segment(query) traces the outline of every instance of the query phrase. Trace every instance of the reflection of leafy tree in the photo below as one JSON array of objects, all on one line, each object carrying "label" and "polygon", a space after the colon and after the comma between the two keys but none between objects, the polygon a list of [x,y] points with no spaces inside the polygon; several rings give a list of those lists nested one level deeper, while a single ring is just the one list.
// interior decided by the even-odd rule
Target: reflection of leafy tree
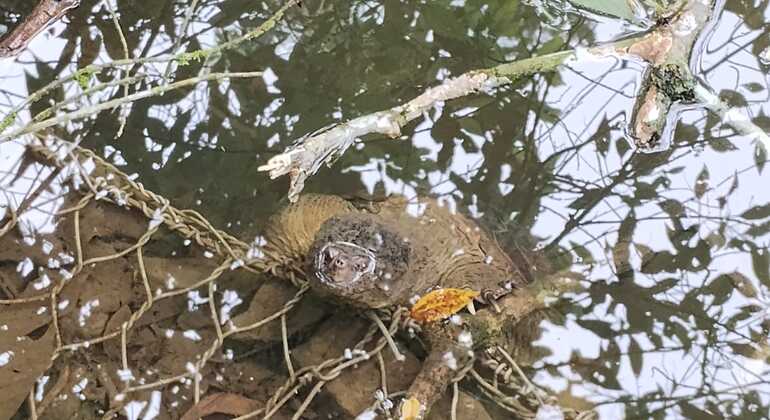
[{"label": "reflection of leafy tree", "polygon": [[[711,115],[679,124],[676,142],[669,151],[652,156],[632,154],[621,128],[622,113],[604,109],[605,102],[587,103],[595,92],[588,89],[572,102],[552,100],[570,71],[526,79],[489,94],[480,94],[444,104],[443,109],[407,127],[403,133],[413,141],[372,141],[361,150],[343,156],[337,167],[352,168],[379,161],[379,183],[394,179],[416,190],[454,197],[463,207],[475,203],[484,221],[504,243],[509,232],[532,229],[542,217],[557,215],[564,223],[549,230],[549,251],[560,252],[568,248],[593,281],[579,302],[564,309],[568,316],[554,324],[571,321],[602,339],[597,359],[574,353],[566,365],[608,401],[624,401],[629,417],[655,417],[676,405],[686,416],[726,415],[737,410],[750,416],[752,404],[768,409],[757,393],[712,385],[728,363],[767,358],[768,327],[759,304],[743,301],[767,296],[770,284],[766,243],[770,227],[770,212],[764,202],[738,215],[710,214],[701,208],[705,195],[718,191],[723,195],[706,203],[720,210],[741,192],[737,185],[725,192],[709,180],[709,170],[701,171],[690,199],[672,198],[670,190],[686,161],[697,161],[697,151],[707,149],[726,154],[736,149],[732,136],[719,132],[719,120]],[[504,61],[596,42],[590,25],[578,25],[565,34],[540,24],[529,8],[516,1],[467,2],[463,9],[441,0],[423,3],[342,1],[305,3],[267,36],[227,52],[212,64],[214,71],[249,71],[268,67],[279,77],[272,87],[258,79],[221,82],[138,101],[130,107],[125,132],[119,140],[113,138],[120,124],[119,112],[102,113],[95,119],[58,129],[66,138],[83,138],[84,147],[121,156],[149,188],[170,197],[181,207],[193,207],[199,198],[205,213],[218,225],[239,221],[259,225],[285,192],[283,182],[269,182],[255,170],[257,163],[284,149],[292,139],[332,121],[359,116],[407,100],[445,76]],[[57,63],[34,62],[36,73],[26,75],[29,92],[41,87],[63,72],[70,72],[104,58],[119,59],[123,53],[107,12],[94,1],[84,1],[61,36],[67,42]],[[118,11],[133,54],[143,56],[170,52],[188,4],[170,2],[118,2]],[[184,39],[183,48],[192,51],[257,24],[271,14],[243,1],[201,1],[195,28]],[[667,388],[635,396],[628,394],[615,399],[613,391],[628,390],[619,379],[621,362],[626,359],[636,377],[649,370],[649,353],[682,352],[698,360],[701,381],[698,385],[672,377]],[[364,188],[359,172],[326,171],[308,188],[342,193]],[[726,6],[750,28],[762,32],[750,45],[755,54],[767,47],[767,30],[756,18],[753,2],[735,1]],[[737,252],[749,256],[753,270],[724,270],[719,259]],[[638,233],[659,220],[667,223],[655,231],[666,238],[666,248],[640,240]],[[58,89],[30,109],[34,115],[71,94],[76,87]],[[568,168],[588,160],[608,169],[593,180]],[[576,109],[597,119],[584,127],[559,128]],[[172,77],[179,80],[199,73],[204,63],[193,61],[179,67]],[[414,148],[419,136],[428,133],[437,146],[435,155]],[[604,89],[604,78],[623,70],[618,65],[588,85],[593,89]],[[729,93],[732,104],[748,104],[739,88]],[[479,157],[470,167],[458,170],[461,155]],[[564,365],[551,364],[542,369],[558,377]],[[162,66],[141,68],[158,76],[166,70]],[[98,76],[101,83],[120,76],[114,72]],[[11,12],[0,13],[0,23],[11,21]],[[624,98],[620,85],[608,96]],[[115,89],[104,96],[118,98],[123,90]],[[165,163],[155,170],[165,150],[169,155]],[[601,318],[605,312],[622,322]],[[569,141],[557,136],[573,133]],[[567,204],[556,207],[555,197]],[[761,171],[765,159],[756,159]]]}]

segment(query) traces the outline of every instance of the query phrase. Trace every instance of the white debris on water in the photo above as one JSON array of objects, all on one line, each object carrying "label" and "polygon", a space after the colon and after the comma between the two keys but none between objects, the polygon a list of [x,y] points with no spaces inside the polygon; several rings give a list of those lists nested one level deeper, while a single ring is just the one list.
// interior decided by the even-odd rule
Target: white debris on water
[{"label": "white debris on water", "polygon": [[188,301],[187,300],[188,307],[188,311],[192,312],[198,309],[198,305],[204,304],[208,302],[208,298],[204,298],[200,296],[200,291],[190,291],[187,293]]},{"label": "white debris on water", "polygon": [[458,366],[457,360],[456,359],[454,355],[450,350],[442,355],[442,358],[446,365],[452,370],[457,370]]},{"label": "white debris on water", "polygon": [[469,348],[471,348],[473,344],[473,339],[471,333],[467,331],[462,331],[462,332],[458,334],[458,343],[464,347]]},{"label": "white debris on water", "polygon": [[50,286],[51,282],[51,281],[47,274],[43,273],[39,280],[38,281],[33,283],[32,285],[35,290],[41,290]]},{"label": "white debris on water", "polygon": [[88,383],[88,378],[83,377],[78,383],[77,383],[72,387],[72,391],[75,395],[76,397],[82,401],[86,399],[85,395],[83,393],[85,390]]},{"label": "white debris on water", "polygon": [[123,382],[128,382],[134,380],[135,378],[131,370],[129,369],[118,369],[117,371],[117,375],[119,379]]},{"label": "white debris on water", "polygon": [[12,359],[15,353],[11,350],[0,353],[0,367],[7,365]]},{"label": "white debris on water", "polygon": [[163,213],[162,208],[158,208],[156,209],[155,209],[149,222],[148,230],[149,229],[153,229],[159,226],[159,225],[163,223]]},{"label": "white debris on water", "polygon": [[94,308],[99,306],[99,299],[94,299],[87,302],[80,308],[78,318],[78,322],[81,327],[84,327],[87,319],[90,317],[93,309]]},{"label": "white debris on water", "polygon": [[45,385],[46,385],[50,378],[50,377],[51,376],[45,375],[37,379],[36,384],[35,397],[35,401],[39,402],[42,401],[45,389]]},{"label": "white debris on water", "polygon": [[22,277],[26,277],[33,269],[34,268],[34,264],[31,259],[28,257],[23,260],[17,265],[17,272],[19,272]]},{"label": "white debris on water", "polygon": [[223,325],[230,320],[230,313],[232,309],[242,303],[242,299],[241,299],[236,291],[230,290],[225,290],[222,297],[222,305],[220,309],[220,321]]},{"label": "white debris on water", "polygon": [[74,256],[65,252],[59,252],[57,255],[58,259],[62,262],[61,263],[65,265],[72,264],[75,260]]},{"label": "white debris on water", "polygon": [[377,417],[377,412],[371,409],[367,409],[358,415],[355,419],[356,420],[375,420]]},{"label": "white debris on water", "polygon": [[162,396],[161,392],[156,390],[151,392],[149,404],[142,419],[143,420],[151,420],[156,418],[160,415],[161,401]]},{"label": "white debris on water", "polygon": [[553,405],[545,404],[541,405],[536,414],[535,420],[564,420],[564,415],[560,407]]},{"label": "white debris on water", "polygon": [[369,354],[364,350],[360,349],[354,349],[346,348],[343,353],[343,357],[347,360],[352,360],[353,358],[362,357],[366,360],[370,359],[369,358]]},{"label": "white debris on water", "polygon": [[124,409],[127,419],[128,420],[139,420],[141,414],[145,407],[148,403],[145,401],[134,401],[136,400],[128,402],[124,407]]},{"label": "white debris on water", "polygon": [[166,282],[166,288],[170,290],[174,289],[176,285],[176,280],[174,276],[169,273],[167,273]]},{"label": "white debris on water", "polygon": [[189,329],[191,330],[186,330],[183,332],[183,336],[193,341],[199,341],[203,338],[198,334],[199,333],[195,330]]}]

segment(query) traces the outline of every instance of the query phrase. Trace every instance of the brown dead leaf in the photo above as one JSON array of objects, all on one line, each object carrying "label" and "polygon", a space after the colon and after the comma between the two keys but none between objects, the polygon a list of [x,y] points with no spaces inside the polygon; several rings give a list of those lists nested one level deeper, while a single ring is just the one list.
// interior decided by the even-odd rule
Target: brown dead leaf
[{"label": "brown dead leaf", "polygon": [[412,318],[420,322],[431,322],[449,317],[469,304],[479,293],[475,291],[464,289],[445,288],[432,291],[421,298],[411,309],[410,314]]},{"label": "brown dead leaf", "polygon": [[0,368],[0,413],[0,418],[6,419],[13,417],[28,395],[38,377],[44,373],[51,365],[51,357],[55,348],[55,334],[53,328],[48,328],[45,334],[36,340],[27,337],[20,341],[6,331],[0,333],[0,360],[3,364]]},{"label": "brown dead leaf", "polygon": [[242,396],[237,394],[225,393],[216,393],[207,396],[197,404],[190,408],[181,418],[181,420],[195,420],[213,414],[225,414],[235,416],[240,416],[248,414],[260,408],[261,404],[257,401]]}]

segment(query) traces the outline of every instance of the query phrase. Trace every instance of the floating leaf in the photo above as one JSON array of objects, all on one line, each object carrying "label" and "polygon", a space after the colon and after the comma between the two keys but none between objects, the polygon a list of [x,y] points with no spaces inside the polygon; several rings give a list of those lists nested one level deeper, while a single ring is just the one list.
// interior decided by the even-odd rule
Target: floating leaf
[{"label": "floating leaf", "polygon": [[469,304],[479,293],[475,291],[464,289],[445,288],[432,291],[424,296],[412,307],[410,315],[414,319],[421,322],[431,322],[449,317]]},{"label": "floating leaf", "polygon": [[411,397],[411,398],[404,400],[401,405],[401,413],[400,420],[416,420],[421,418],[422,404],[415,397]]}]

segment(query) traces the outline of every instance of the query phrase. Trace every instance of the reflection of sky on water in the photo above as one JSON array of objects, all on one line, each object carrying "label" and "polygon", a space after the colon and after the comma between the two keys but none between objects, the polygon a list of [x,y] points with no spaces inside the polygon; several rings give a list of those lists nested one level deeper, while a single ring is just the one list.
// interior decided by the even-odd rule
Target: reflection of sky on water
[{"label": "reflection of sky on water", "polygon": [[[684,170],[668,177],[672,184],[659,196],[684,202],[690,216],[684,224],[699,226],[694,240],[708,236],[724,219],[770,200],[766,177],[754,168],[754,145],[740,136],[730,135],[738,150],[719,154],[711,149],[676,151],[670,161],[660,166],[660,171],[682,166]],[[628,357],[622,357],[618,380],[624,390],[615,392],[585,382],[567,366],[559,367],[560,378],[541,371],[535,380],[561,391],[573,380],[572,392],[596,402],[611,402],[624,395],[641,395],[662,388],[665,395],[686,395],[705,381],[712,381],[716,390],[757,382],[769,369],[765,363],[731,354],[721,360],[715,356],[706,378],[694,365],[700,362],[708,338],[697,328],[689,328],[694,346],[688,351],[649,351],[656,347],[643,333],[634,336],[644,352],[643,372],[636,378]],[[631,97],[638,82],[639,65],[609,58],[571,64],[571,68],[561,71],[562,85],[551,85],[544,101],[563,112],[558,124],[529,121],[506,122],[510,124],[525,124],[540,137],[539,155],[547,156],[585,140],[605,118],[621,128],[634,103]],[[740,18],[726,11],[703,57],[704,78],[714,90],[739,88],[752,82],[765,87],[768,81],[745,46],[758,34],[740,25]],[[589,280],[615,281],[611,254],[604,246],[616,243],[618,226],[629,208],[618,196],[605,197],[587,218],[591,223],[563,238],[562,244],[583,243],[599,260],[597,266],[574,268],[587,271]],[[651,275],[635,273],[636,283],[648,287],[667,277],[681,276],[681,282],[661,299],[676,305],[688,290],[714,274],[738,270],[747,275],[762,294],[757,301],[767,311],[770,292],[763,287],[750,268],[752,263],[749,253],[726,252],[714,259],[708,271]],[[597,357],[608,342],[579,326],[570,314],[565,328],[545,322],[545,333],[539,343],[554,353],[539,363],[559,365],[568,361],[574,350],[587,358]],[[608,175],[621,167],[631,154],[620,157],[612,143],[608,154],[601,157],[593,145],[585,146],[559,160],[559,173],[600,186],[608,184]],[[452,173],[466,179],[484,166],[484,153],[468,152],[457,143],[447,170],[419,174],[432,186],[431,191],[453,207],[463,195],[449,177]],[[0,144],[0,184],[4,188],[0,204],[16,206],[46,172],[34,165],[8,190],[5,183],[13,177],[23,147],[16,143]],[[657,205],[649,202],[634,209],[639,221],[633,240],[654,249],[675,252],[666,233],[671,223]],[[402,180],[387,170],[393,165],[385,156],[371,159],[367,164],[337,170],[359,172],[363,182],[372,192],[377,182],[383,182],[387,192],[416,196],[418,191],[416,182]],[[578,197],[563,192],[545,197],[533,233],[546,238],[558,236],[569,215],[576,212],[567,206]],[[413,147],[424,149],[420,159],[436,160],[442,145],[431,137],[430,127],[447,110],[439,105],[417,126],[411,140]],[[51,216],[62,204],[57,191],[44,191],[39,200],[48,203],[24,214],[23,219],[40,231],[51,231]],[[64,41],[43,33],[19,59],[23,61],[57,60]],[[34,66],[18,66],[6,61],[0,63],[3,88],[23,98],[27,94],[23,71],[35,72]],[[627,322],[623,304],[610,311],[610,301],[597,306],[585,319],[606,320],[616,328]],[[206,89],[202,87],[178,104],[179,108],[194,109],[190,127],[207,115]],[[741,89],[748,101],[750,115],[770,114],[766,88],[756,93]],[[147,136],[148,155],[162,167],[175,149],[158,148]],[[710,189],[698,200],[692,190],[703,168],[708,168]],[[682,121],[703,128],[705,112],[693,109],[682,114]],[[729,315],[748,301],[737,293],[718,309]],[[625,410],[619,403],[599,406],[604,418],[618,418]],[[175,121],[168,108],[159,106],[149,113],[171,127]],[[297,40],[289,36],[275,48],[283,56],[289,56]],[[721,210],[716,201],[730,189],[735,175],[740,184]],[[235,95],[229,96],[228,106],[233,115],[243,113]],[[499,185],[502,192],[510,191],[506,179],[512,168],[506,167]],[[741,236],[744,226],[730,226],[726,237]],[[495,140],[466,133],[477,146]],[[661,333],[664,346],[677,347],[683,345]],[[621,352],[627,352],[631,340],[626,337],[617,340]],[[632,264],[638,269],[642,259],[632,246]],[[277,75],[271,70],[265,82],[273,88]],[[731,129],[720,127],[713,137],[731,134]],[[621,183],[614,192],[629,192],[633,187]],[[769,402],[767,390],[761,390],[762,401]],[[56,34],[64,28],[61,22],[53,27]],[[272,117],[270,107],[264,111],[266,120]],[[611,32],[617,29],[607,22],[605,30]],[[5,97],[3,105],[19,99]],[[192,24],[192,32],[206,29]],[[729,56],[733,64],[719,62]],[[30,120],[26,110],[20,119]],[[756,316],[745,323],[759,322]],[[168,43],[159,42],[157,50]],[[479,211],[472,206],[471,215]],[[0,217],[6,211],[0,206]]]},{"label": "reflection of sky on water", "polygon": [[[767,363],[738,355],[712,356],[714,364],[705,376],[697,366],[709,341],[702,331],[691,329],[693,349],[654,351],[656,347],[644,334],[633,334],[644,353],[643,369],[637,379],[628,357],[623,357],[617,378],[624,390],[612,391],[584,382],[566,366],[559,368],[560,378],[541,371],[536,380],[559,391],[566,389],[570,380],[578,382],[570,389],[577,396],[610,403],[599,408],[604,418],[618,418],[624,414],[623,404],[611,404],[623,395],[640,395],[663,389],[664,395],[686,396],[705,382],[712,382],[715,390],[746,386],[758,390],[764,402],[770,401],[765,384],[757,386],[769,369]],[[745,137],[734,135],[729,127],[721,127],[713,136],[730,135],[738,150],[720,154],[711,149],[678,151],[660,170],[683,166],[684,170],[670,177],[671,187],[658,196],[684,202],[690,216],[684,226],[699,226],[695,240],[706,237],[718,228],[719,222],[770,200],[765,177],[754,168],[755,145]],[[586,133],[594,133],[604,117],[622,127],[633,106],[633,94],[638,84],[640,65],[614,59],[590,57],[561,72],[563,84],[551,87],[545,101],[562,111],[559,124],[540,124],[533,129],[541,139],[540,155],[546,156],[585,140]],[[727,11],[702,58],[702,68],[707,70],[705,79],[716,92],[751,83],[767,86],[766,76],[758,68],[757,60],[740,40],[724,41],[741,20]],[[586,219],[594,222],[567,235],[562,243],[574,242],[584,245],[596,255],[605,255],[604,261],[591,269],[589,279],[606,279],[610,282],[617,281],[613,272],[612,257],[603,246],[617,242],[617,227],[626,215],[629,207],[616,195],[604,199]],[[720,273],[742,271],[762,293],[754,302],[769,310],[770,291],[764,289],[750,268],[752,263],[750,254],[727,251],[715,256],[707,271],[650,275],[637,272],[635,281],[646,288],[669,276],[682,276],[682,284],[668,291],[662,300],[676,305],[687,291],[709,277],[709,271]],[[546,333],[538,343],[554,353],[540,363],[559,365],[568,362],[573,351],[587,358],[596,358],[608,342],[576,324],[570,314],[565,328],[545,322]],[[621,158],[614,152],[601,157],[594,147],[590,145],[560,162],[561,173],[603,187],[609,182],[608,175],[618,169],[630,155]],[[675,252],[665,232],[670,226],[664,211],[650,203],[634,208],[639,223],[632,240],[658,250]],[[459,194],[458,187],[448,179],[450,172],[462,177],[471,176],[484,165],[483,154],[466,152],[458,145],[446,172],[435,171],[427,174],[432,194]],[[548,238],[559,233],[573,210],[566,206],[578,197],[562,194],[547,196],[541,204],[549,210],[540,213],[533,234]],[[357,168],[369,189],[382,180],[388,192],[415,196],[418,191],[412,186],[387,174],[385,159],[373,159],[369,164]],[[437,120],[444,108],[439,105],[427,119],[416,127],[411,141],[415,147],[426,149],[421,158],[435,161],[442,145],[430,137],[430,120]],[[609,301],[584,318],[608,321],[615,327],[625,324],[626,308],[621,304],[611,311]],[[750,105],[744,112],[770,114],[766,89],[755,94],[745,93]],[[751,301],[736,292],[724,305],[710,312],[722,311],[726,317]],[[694,187],[704,166],[710,173],[709,190],[699,199],[695,198]],[[704,110],[683,111],[681,121],[703,128]],[[716,200],[728,192],[737,173],[740,185],[721,210]],[[663,337],[663,346],[676,348],[683,344],[655,330]],[[734,66],[717,63],[729,55],[736,65],[745,66],[746,71],[736,71]],[[626,336],[616,340],[621,352],[628,352],[630,341]],[[728,227],[727,237],[740,236],[745,227]],[[736,32],[749,39],[757,36],[753,31],[740,27]],[[632,252],[631,261],[637,271],[641,264],[640,254]],[[765,315],[761,313],[744,322],[744,326],[760,322]],[[630,191],[632,186],[618,185],[613,192]],[[726,340],[741,339],[732,333],[724,332]],[[589,113],[602,103],[600,114]],[[729,44],[712,51],[714,44]],[[506,187],[501,179],[501,192]]]}]

